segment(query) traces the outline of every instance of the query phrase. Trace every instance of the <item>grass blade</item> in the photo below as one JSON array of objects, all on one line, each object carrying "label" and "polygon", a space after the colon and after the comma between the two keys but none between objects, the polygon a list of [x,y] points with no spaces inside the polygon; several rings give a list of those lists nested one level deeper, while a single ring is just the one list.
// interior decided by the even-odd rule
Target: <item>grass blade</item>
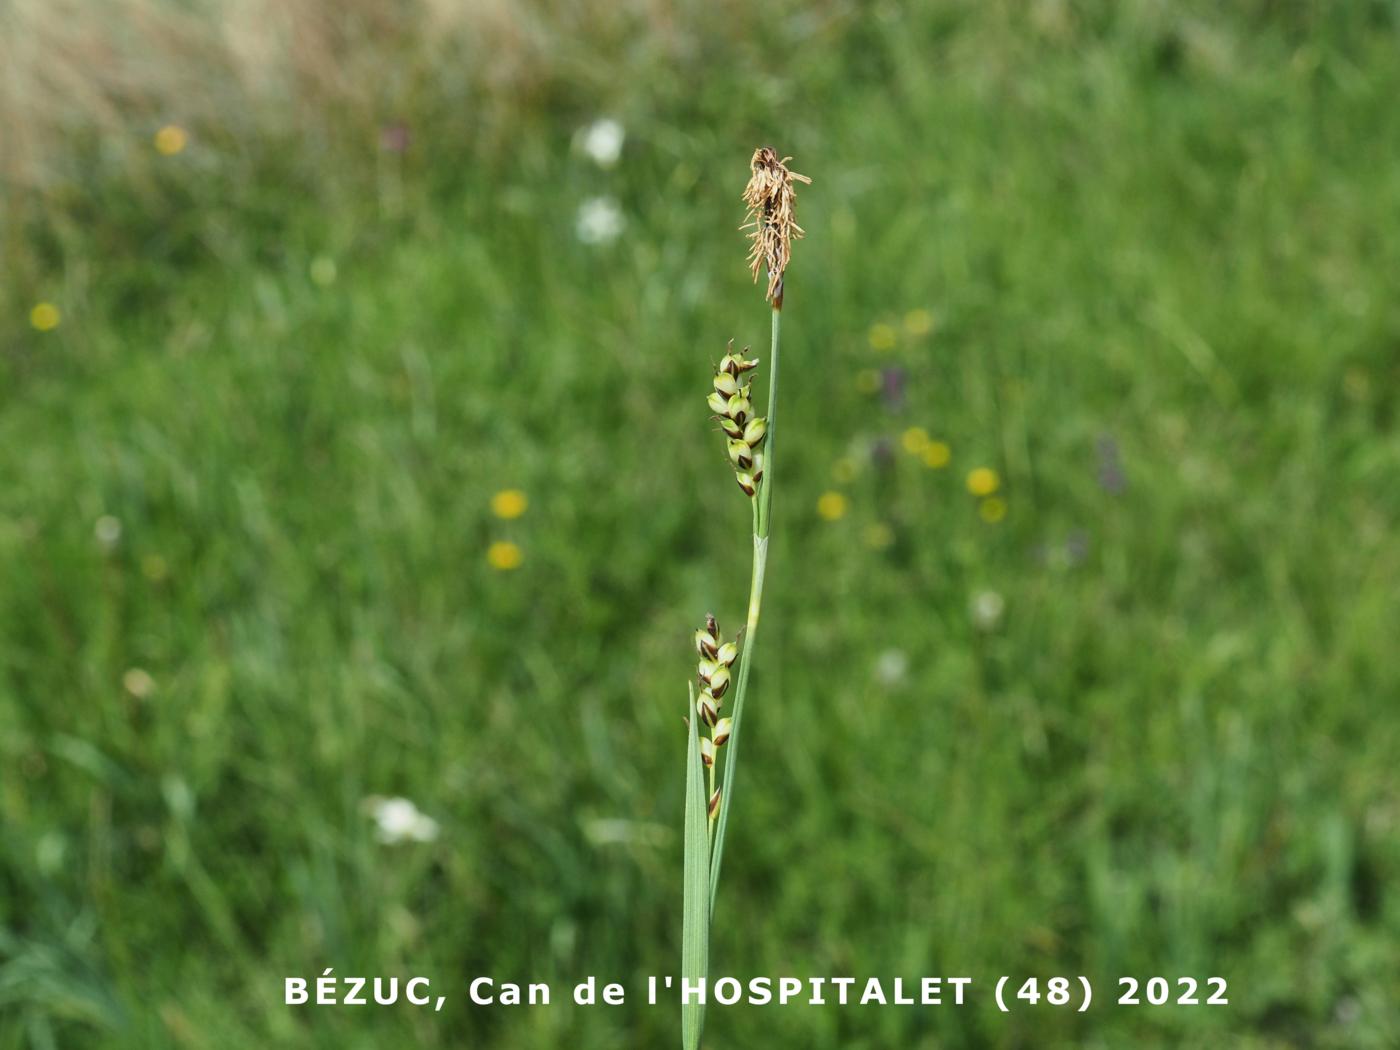
[{"label": "grass blade", "polygon": [[740,657],[740,664],[731,716],[732,726],[722,778],[721,800],[713,843],[709,879],[710,905],[713,910],[721,867],[730,808],[734,792],[734,780],[737,763],[738,743],[742,727],[745,701],[747,697],[752,651],[756,641],[767,555],[768,539],[754,536],[754,558],[748,619],[745,630],[745,645]]},{"label": "grass blade", "polygon": [[[692,981],[707,977],[710,906],[708,824],[707,804],[699,748],[694,692],[692,686],[687,720],[688,732],[686,775],[682,960],[682,979]],[[682,1033],[684,1050],[698,1050],[703,1026],[704,1006],[685,1002],[682,1007]]]}]

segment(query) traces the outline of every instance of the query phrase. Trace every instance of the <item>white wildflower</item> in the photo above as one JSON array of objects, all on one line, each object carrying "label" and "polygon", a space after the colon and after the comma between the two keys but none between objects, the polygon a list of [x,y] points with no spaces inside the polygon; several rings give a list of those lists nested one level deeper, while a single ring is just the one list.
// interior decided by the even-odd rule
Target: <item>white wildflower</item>
[{"label": "white wildflower", "polygon": [[372,796],[364,800],[363,807],[368,814],[377,824],[377,839],[384,844],[396,844],[406,842],[429,842],[438,838],[439,826],[437,822],[419,811],[412,801],[401,797],[385,798],[377,796]]},{"label": "white wildflower", "polygon": [[1004,612],[1005,604],[1003,597],[995,591],[985,590],[975,594],[970,604],[971,616],[975,625],[980,629],[990,631],[998,625]]},{"label": "white wildflower", "polygon": [[875,663],[874,672],[876,679],[882,684],[889,686],[897,685],[904,680],[907,675],[909,663],[906,653],[898,649],[889,649],[879,654]]},{"label": "white wildflower", "polygon": [[576,146],[599,166],[606,169],[614,166],[620,157],[625,138],[625,129],[617,120],[610,118],[601,118],[580,129],[575,140]]},{"label": "white wildflower", "polygon": [[579,209],[576,222],[576,233],[580,241],[586,244],[604,244],[615,240],[622,232],[625,226],[625,218],[618,203],[612,197],[596,197],[585,201]]},{"label": "white wildflower", "polygon": [[95,537],[102,546],[110,549],[118,543],[122,534],[122,525],[119,519],[110,515],[103,515],[97,519],[94,528]]},{"label": "white wildflower", "polygon": [[138,667],[134,667],[127,670],[122,677],[123,686],[130,695],[137,699],[143,699],[149,697],[155,688],[155,681],[147,671]]},{"label": "white wildflower", "polygon": [[599,846],[611,846],[616,845],[631,846],[635,845],[655,847],[665,845],[673,837],[669,827],[653,822],[645,822],[616,818],[595,818],[582,822],[585,835],[592,844]]}]

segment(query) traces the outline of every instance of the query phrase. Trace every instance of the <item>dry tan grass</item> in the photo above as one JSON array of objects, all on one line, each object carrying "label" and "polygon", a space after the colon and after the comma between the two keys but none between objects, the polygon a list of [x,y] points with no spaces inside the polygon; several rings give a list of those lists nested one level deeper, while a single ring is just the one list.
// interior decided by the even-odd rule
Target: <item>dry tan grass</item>
[{"label": "dry tan grass", "polygon": [[[214,125],[235,135],[251,131],[324,136],[329,128],[373,134],[374,126],[410,113],[427,98],[470,100],[466,121],[476,130],[488,129],[514,106],[526,104],[552,82],[578,76],[581,67],[644,37],[650,54],[661,55],[685,47],[687,23],[676,0],[620,0],[608,5],[579,5],[550,0],[211,0],[191,7],[166,0],[8,0],[0,8],[0,176],[12,187],[40,187],[62,177],[73,158],[68,145],[75,133],[98,131],[110,148],[146,138],[161,124]],[[717,24],[743,6],[725,1],[707,15]]]},{"label": "dry tan grass", "polygon": [[191,6],[170,0],[7,0],[0,4],[0,178],[11,188],[35,190],[74,173],[73,135],[98,133],[108,154],[149,138],[164,123],[213,128],[230,137],[271,133],[284,139],[304,133],[316,140],[347,133],[371,137],[376,127],[423,111],[424,104],[456,106],[467,133],[489,137],[516,114],[560,85],[615,83],[618,70],[630,65],[639,84],[645,84],[645,68],[670,69],[709,31],[742,38],[775,9],[727,0],[697,8],[678,0],[615,0],[609,4],[576,4],[561,0],[203,0]]}]

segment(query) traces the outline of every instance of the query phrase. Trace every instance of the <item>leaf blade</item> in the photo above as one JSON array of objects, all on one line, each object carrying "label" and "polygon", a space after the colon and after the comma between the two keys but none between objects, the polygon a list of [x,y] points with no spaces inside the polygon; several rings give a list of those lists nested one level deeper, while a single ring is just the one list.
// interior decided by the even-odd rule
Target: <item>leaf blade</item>
[{"label": "leaf blade", "polygon": [[[685,980],[706,979],[708,966],[710,902],[710,868],[707,806],[695,714],[693,686],[690,690],[690,708],[687,719],[688,734],[686,772],[683,901],[682,962],[683,996]],[[704,1006],[698,1003],[687,1003],[682,1001],[682,1037],[684,1050],[698,1050],[703,1027]]]},{"label": "leaf blade", "polygon": [[714,910],[729,815],[729,810],[733,797],[738,748],[748,690],[753,648],[756,643],[767,557],[768,538],[755,535],[753,539],[754,553],[749,610],[745,631],[745,643],[741,653],[731,719],[732,725],[722,779],[720,804],[712,847],[709,878],[710,908]]}]

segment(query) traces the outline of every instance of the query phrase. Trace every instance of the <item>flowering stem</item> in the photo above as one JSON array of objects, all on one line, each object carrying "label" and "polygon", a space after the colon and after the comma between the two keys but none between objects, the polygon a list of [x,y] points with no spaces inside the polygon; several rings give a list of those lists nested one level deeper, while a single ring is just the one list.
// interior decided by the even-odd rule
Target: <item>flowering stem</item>
[{"label": "flowering stem", "polygon": [[768,535],[772,488],[771,475],[773,462],[776,397],[778,382],[781,306],[775,304],[771,312],[771,340],[767,418],[768,430],[764,463],[764,483],[759,495],[760,505],[757,515],[755,535],[766,540]]},{"label": "flowering stem", "polygon": [[761,607],[767,558],[772,486],[776,397],[777,393],[781,310],[775,303],[772,318],[766,444],[762,479],[759,491],[753,500],[753,562],[745,634],[735,683],[731,732],[728,740],[719,810],[712,839],[709,886],[711,916],[713,912],[729,811],[733,798],[733,784],[742,719]]}]

